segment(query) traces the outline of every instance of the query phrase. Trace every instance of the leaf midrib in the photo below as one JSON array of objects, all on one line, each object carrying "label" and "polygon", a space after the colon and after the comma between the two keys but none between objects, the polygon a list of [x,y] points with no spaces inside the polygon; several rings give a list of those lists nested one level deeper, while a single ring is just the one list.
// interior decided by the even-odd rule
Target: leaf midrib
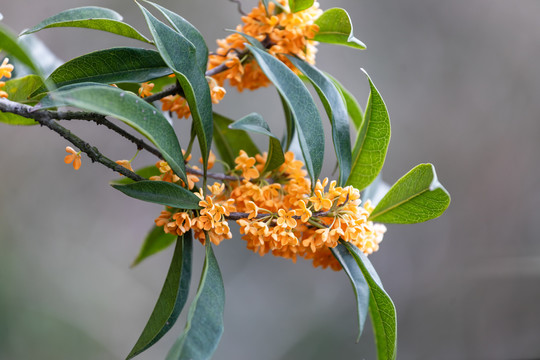
[{"label": "leaf midrib", "polygon": [[[386,209],[376,214],[374,218],[376,218],[381,215],[400,206],[404,203],[409,201],[416,197],[417,197],[430,190],[429,186],[428,188],[405,199]],[[435,190],[434,188],[433,192]]]}]

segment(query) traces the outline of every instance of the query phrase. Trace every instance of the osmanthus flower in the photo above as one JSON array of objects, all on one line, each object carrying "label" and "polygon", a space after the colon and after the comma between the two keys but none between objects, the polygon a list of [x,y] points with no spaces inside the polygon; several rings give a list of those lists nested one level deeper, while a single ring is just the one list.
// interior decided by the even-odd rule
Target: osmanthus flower
[{"label": "osmanthus flower", "polygon": [[[5,58],[0,66],[0,79],[4,78],[3,77],[7,78],[11,78],[11,74],[14,69],[14,67],[12,64],[8,64],[9,60],[8,58]],[[6,98],[8,97],[8,93],[2,90],[0,90],[0,98]],[[0,82],[0,88],[4,87],[5,86],[5,82],[1,81]]]},{"label": "osmanthus flower", "polygon": [[151,92],[155,85],[154,83],[147,82],[143,82],[145,83],[142,83],[138,91],[140,97],[145,98],[143,97],[147,97],[153,94],[152,92]]},{"label": "osmanthus flower", "polygon": [[214,76],[220,85],[226,80],[240,91],[244,89],[252,90],[269,85],[269,81],[258,65],[252,58],[245,56],[245,47],[246,39],[240,34],[242,33],[252,36],[263,43],[271,54],[283,61],[287,66],[296,71],[284,54],[289,54],[297,56],[314,65],[315,60],[317,42],[312,40],[319,29],[314,22],[322,13],[317,2],[307,9],[291,14],[287,0],[278,0],[280,7],[272,2],[268,2],[268,12],[261,1],[249,14],[242,17],[243,24],[236,27],[237,32],[230,35],[225,39],[217,40],[218,48],[215,53],[209,56],[209,69],[225,64],[229,69]]},{"label": "osmanthus flower", "polygon": [[[188,119],[191,115],[191,112],[189,108],[189,105],[186,99],[180,95],[170,95],[161,99],[162,105],[162,110],[176,113],[179,119],[184,118]],[[226,90],[212,77],[208,76],[206,77],[210,90],[211,100],[213,104],[218,104],[222,100],[226,93]],[[142,87],[138,90],[141,91]]]},{"label": "osmanthus flower", "polygon": [[81,151],[78,152],[69,146],[68,145],[65,149],[67,153],[69,154],[65,156],[64,161],[67,165],[68,164],[72,163],[74,169],[78,171],[81,166]]},{"label": "osmanthus flower", "polygon": [[130,160],[118,160],[114,162],[118,163],[117,164],[131,171],[133,171],[132,165]]},{"label": "osmanthus flower", "polygon": [[245,151],[241,150],[239,156],[235,160],[236,165],[235,170],[241,171],[242,176],[247,180],[253,179],[259,177],[259,172],[254,166],[257,160],[253,157],[249,157]]}]

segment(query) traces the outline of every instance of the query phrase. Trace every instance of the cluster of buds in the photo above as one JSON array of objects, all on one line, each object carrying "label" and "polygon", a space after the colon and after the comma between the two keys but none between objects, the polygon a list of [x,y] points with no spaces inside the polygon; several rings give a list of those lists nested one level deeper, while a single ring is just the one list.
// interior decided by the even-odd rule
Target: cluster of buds
[{"label": "cluster of buds", "polygon": [[[208,232],[211,242],[217,245],[225,239],[231,238],[228,220],[236,221],[244,238],[247,242],[247,248],[262,255],[269,253],[296,261],[298,257],[312,260],[314,266],[330,267],[338,271],[341,267],[329,250],[336,246],[340,239],[353,244],[368,255],[377,250],[386,230],[383,224],[375,224],[367,219],[373,208],[369,200],[361,205],[360,192],[352,186],[338,187],[336,181],[318,180],[312,189],[302,162],[295,159],[292,152],[286,153],[284,163],[267,178],[263,178],[260,174],[266,160],[265,154],[250,158],[243,150],[236,159],[236,168],[232,171],[238,176],[238,180],[215,184],[208,187],[210,194],[204,196],[201,188],[198,193],[200,210],[189,210],[173,209],[163,212],[155,221],[157,226],[163,226],[165,232],[180,235],[192,229],[198,239],[204,242],[205,238],[204,232]],[[160,161],[161,180],[171,178],[172,172]]]},{"label": "cluster of buds", "polygon": [[230,69],[215,75],[215,79],[222,85],[228,79],[231,85],[235,87],[240,91],[244,89],[252,90],[269,85],[269,81],[255,61],[245,61],[250,60],[245,53],[245,44],[246,40],[241,34],[247,34],[262,42],[267,48],[269,53],[277,57],[294,70],[293,66],[283,54],[288,54],[297,56],[312,64],[315,62],[316,42],[312,40],[319,28],[314,22],[322,13],[317,2],[307,9],[291,14],[286,0],[279,0],[280,6],[273,2],[268,2],[268,9],[261,3],[248,14],[242,17],[243,24],[236,27],[237,32],[217,41],[218,47],[215,53],[209,56],[209,70],[224,64]]},{"label": "cluster of buds", "polygon": [[[0,79],[4,78],[11,78],[11,74],[14,69],[14,67],[12,64],[8,64],[9,60],[8,58],[5,58],[0,66]],[[8,93],[2,90],[0,90],[0,98],[6,98],[8,97]],[[5,82],[1,81],[0,82],[0,88],[4,87],[5,86]]]}]

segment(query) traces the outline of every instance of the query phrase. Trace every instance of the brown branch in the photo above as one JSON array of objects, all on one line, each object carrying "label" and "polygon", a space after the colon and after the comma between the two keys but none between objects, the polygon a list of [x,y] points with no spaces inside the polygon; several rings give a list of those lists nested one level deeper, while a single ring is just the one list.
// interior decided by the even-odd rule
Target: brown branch
[{"label": "brown branch", "polygon": [[5,99],[0,99],[0,111],[7,112],[33,119],[43,126],[47,127],[67,140],[87,155],[94,162],[98,162],[111,169],[135,181],[145,180],[144,178],[129,170],[117,164],[100,153],[97,148],[84,141],[67,129],[60,125],[54,120],[49,111],[41,110],[37,110],[33,107],[27,105],[21,104]]},{"label": "brown branch", "polygon": [[[249,217],[250,213],[240,212],[230,212],[229,216],[225,216],[226,219],[231,220],[235,220],[246,219]],[[330,211],[325,211],[327,212],[318,211],[320,212],[316,212],[312,213],[312,217],[327,217],[332,214],[331,213]],[[258,219],[266,217],[271,216],[277,217],[278,215],[275,213],[261,213],[254,217],[254,219]],[[301,216],[293,216],[293,218],[297,220],[301,219]]]}]

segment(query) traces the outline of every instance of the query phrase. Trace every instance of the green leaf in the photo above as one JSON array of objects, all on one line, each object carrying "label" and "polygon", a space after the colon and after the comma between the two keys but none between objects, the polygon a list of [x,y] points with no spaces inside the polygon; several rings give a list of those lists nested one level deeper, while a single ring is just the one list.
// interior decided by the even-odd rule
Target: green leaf
[{"label": "green leaf", "polygon": [[20,78],[18,78],[7,81],[2,89],[8,93],[8,99],[12,101],[19,102],[24,102],[28,101],[29,96],[38,88],[43,85],[43,81],[40,76],[31,74]]},{"label": "green leaf", "polygon": [[261,172],[261,176],[267,172],[274,170],[284,163],[285,159],[282,147],[278,138],[272,134],[268,125],[261,115],[256,113],[252,113],[229,125],[230,129],[244,130],[265,135],[269,137],[269,147],[266,164]]},{"label": "green leaf", "polygon": [[135,345],[126,359],[130,359],[139,354],[153,345],[172,328],[181,312],[187,300],[190,285],[191,275],[193,242],[191,232],[191,230],[183,236],[178,238],[174,253],[166,279],[154,309],[143,331]]},{"label": "green leaf", "polygon": [[212,106],[209,87],[204,73],[198,65],[196,57],[196,50],[193,44],[181,34],[175,31],[157,19],[146,9],[139,4],[154,39],[157,47],[164,61],[174,72],[183,90],[193,118],[193,123],[197,136],[203,160],[204,172],[205,176],[207,170],[209,153],[212,141],[213,126],[212,113]]},{"label": "green leaf", "polygon": [[47,28],[60,27],[73,27],[93,29],[113,33],[122,36],[142,41],[148,43],[153,43],[142,35],[135,29],[129,25],[122,22],[122,16],[116,12],[112,10],[100,7],[89,6],[87,7],[82,7],[66,10],[59,13],[44,20],[34,27],[24,31],[20,34],[23,35],[33,33]]},{"label": "green leaf", "polygon": [[248,133],[242,130],[237,130],[229,128],[229,125],[233,123],[234,121],[214,112],[213,116],[214,122],[214,142],[220,156],[221,160],[225,162],[230,168],[234,168],[236,165],[234,161],[239,154],[240,150],[244,150],[248,155],[253,157],[261,152],[253,142]]},{"label": "green leaf", "polygon": [[35,120],[11,113],[5,112],[1,112],[0,110],[0,122],[3,123],[10,125],[15,125],[24,126],[35,125],[39,124]]},{"label": "green leaf", "polygon": [[202,71],[205,72],[207,67],[208,55],[208,48],[201,33],[189,22],[179,15],[155,3],[144,0],[158,9],[175,29],[177,31],[190,41],[196,47],[196,54],[197,62]]},{"label": "green leaf", "polygon": [[176,174],[187,184],[184,160],[179,142],[172,127],[162,114],[151,105],[132,93],[111,86],[83,83],[65,87],[50,94],[41,101],[42,107],[48,107],[68,105],[104,115],[112,116],[131,126],[150,140],[158,148],[165,159]]},{"label": "green leaf", "polygon": [[313,6],[314,0],[288,0],[288,2],[291,13],[295,13],[309,8]]},{"label": "green leaf", "polygon": [[39,74],[40,72],[29,52],[23,44],[19,44],[14,34],[3,26],[0,26],[0,49],[12,56],[16,58],[35,72]]},{"label": "green leaf", "polygon": [[394,360],[396,357],[397,343],[397,320],[395,307],[391,299],[385,291],[378,275],[366,255],[355,246],[346,242],[341,242],[343,244],[356,261],[370,289],[370,295],[369,310],[374,331],[378,360]]},{"label": "green leaf", "polygon": [[[144,82],[171,74],[172,72],[164,62],[158,52],[144,49],[127,47],[119,47],[94,52],[80,56],[67,62],[56,69],[47,80],[53,82],[57,87],[61,87],[75,83],[92,82],[106,84],[135,82],[136,83]],[[43,86],[36,93],[45,91],[46,90]]]},{"label": "green leaf", "polygon": [[439,182],[434,168],[432,164],[420,164],[414,168],[397,181],[380,201],[369,217],[370,220],[385,223],[418,223],[439,217],[446,210],[450,203],[450,196],[446,189]]},{"label": "green leaf", "polygon": [[225,296],[222,276],[212,249],[212,245],[206,233],[206,255],[198,290],[189,310],[186,326],[183,333],[173,346],[167,355],[166,360],[205,360],[210,359],[217,347],[223,331],[223,319]]},{"label": "green leaf", "polygon": [[319,26],[319,30],[316,34],[313,40],[321,42],[339,45],[343,45],[359,49],[365,49],[366,45],[353,36],[353,27],[348,13],[343,8],[333,8],[325,11],[314,23]]},{"label": "green leaf", "polygon": [[137,265],[141,262],[148,257],[168,248],[176,239],[175,235],[169,233],[165,233],[163,227],[158,227],[154,225],[151,230],[147,235],[139,252],[139,253],[131,265],[132,268]]},{"label": "green leaf", "polygon": [[200,209],[199,203],[200,199],[192,192],[176,184],[162,181],[148,181],[146,180],[124,185],[118,185],[112,184],[112,187],[131,197],[144,201],[182,209]]},{"label": "green leaf", "polygon": [[383,167],[390,139],[391,129],[389,116],[384,102],[380,94],[367,74],[371,90],[362,125],[359,130],[353,152],[353,160],[351,174],[347,181],[347,185],[351,185],[360,190],[368,186],[377,176]]},{"label": "green leaf", "polygon": [[282,139],[281,143],[283,148],[288,151],[291,145],[292,141],[294,137],[295,129],[295,124],[292,115],[292,113],[287,102],[285,100],[283,96],[278,92],[282,106],[284,114],[286,126],[286,131]]},{"label": "green leaf", "polygon": [[325,74],[329,77],[340,92],[346,104],[348,114],[352,120],[353,124],[357,131],[361,127],[363,120],[363,113],[362,109],[357,100],[352,93],[347,90],[339,81],[328,74]]},{"label": "green leaf", "polygon": [[314,86],[324,106],[332,127],[332,137],[335,151],[340,171],[339,176],[339,186],[343,186],[350,175],[352,159],[349,126],[349,122],[347,114],[347,109],[339,91],[329,78],[320,70],[301,59],[291,56],[287,56],[294,66],[304,74]]},{"label": "green leaf", "polygon": [[[151,166],[144,167],[136,170],[135,173],[142,177],[146,179],[148,179],[153,176],[157,176],[161,175],[161,173],[158,168],[154,165],[149,165]],[[131,179],[126,177],[123,177],[110,182],[111,185],[124,185],[134,183],[135,181]]]},{"label": "green leaf", "polygon": [[358,315],[359,333],[357,339],[357,343],[360,339],[362,334],[369,310],[370,288],[354,258],[343,244],[339,243],[336,247],[330,249],[335,257],[339,261],[350,280],[356,297]]},{"label": "green leaf", "polygon": [[321,171],[324,155],[324,133],[321,119],[314,101],[306,87],[294,72],[293,72],[282,62],[268,53],[250,45],[246,45],[255,57],[260,67],[268,78],[272,82],[283,97],[288,106],[291,111],[303,156],[305,164],[311,180],[311,184],[315,184]]}]

